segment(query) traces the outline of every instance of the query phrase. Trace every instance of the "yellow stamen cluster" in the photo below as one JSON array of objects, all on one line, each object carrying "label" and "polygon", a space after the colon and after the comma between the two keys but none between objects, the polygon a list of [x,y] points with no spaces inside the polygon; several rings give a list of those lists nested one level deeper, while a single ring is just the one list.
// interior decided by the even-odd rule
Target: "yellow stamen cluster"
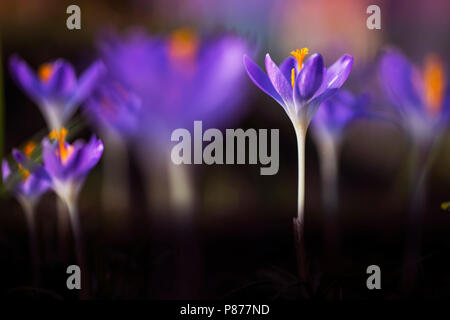
[{"label": "yellow stamen cluster", "polygon": [[[303,48],[300,50],[298,49],[294,51],[291,51],[290,54],[295,57],[298,63],[299,71],[299,73],[303,65],[303,61],[305,56],[309,53],[309,49],[307,48]],[[293,86],[294,88],[296,75],[295,68],[292,68],[291,73],[291,80],[292,88]]]},{"label": "yellow stamen cluster", "polygon": [[41,65],[38,70],[38,75],[42,82],[47,82],[50,78],[53,72],[53,66],[51,63],[47,63]]},{"label": "yellow stamen cluster", "polygon": [[61,128],[60,130],[56,130],[56,129],[50,132],[49,137],[51,139],[59,140],[58,141],[58,148],[59,152],[58,155],[60,158],[62,163],[65,163],[72,152],[73,151],[73,147],[69,145],[67,147],[65,140],[68,132],[66,128]]},{"label": "yellow stamen cluster", "polygon": [[425,100],[429,109],[430,113],[436,114],[440,111],[442,107],[445,90],[446,82],[446,78],[443,64],[442,60],[438,56],[434,54],[430,54],[425,60],[424,77],[424,90]]},{"label": "yellow stamen cluster", "polygon": [[174,31],[170,37],[169,42],[169,54],[170,58],[174,61],[178,61],[182,60],[184,63],[189,62],[193,62],[199,47],[199,39],[195,31],[189,28],[182,28]]}]

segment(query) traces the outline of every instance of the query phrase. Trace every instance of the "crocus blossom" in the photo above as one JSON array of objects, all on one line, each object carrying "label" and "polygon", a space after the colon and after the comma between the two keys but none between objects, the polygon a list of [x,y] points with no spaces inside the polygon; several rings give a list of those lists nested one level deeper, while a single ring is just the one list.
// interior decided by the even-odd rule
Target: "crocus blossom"
[{"label": "crocus blossom", "polygon": [[63,128],[60,130],[55,130],[51,132],[49,137],[54,140],[53,144],[49,139],[45,138],[42,143],[43,149],[43,156],[44,166],[51,179],[52,188],[68,205],[72,205],[76,200],[80,189],[88,173],[98,162],[103,152],[103,145],[102,141],[93,136],[88,143],[78,140],[71,144],[67,143],[65,140],[67,133],[67,129]]},{"label": "crocus blossom", "polygon": [[29,205],[34,205],[41,195],[47,191],[50,187],[50,179],[43,166],[33,161],[29,158],[35,147],[34,143],[30,142],[25,147],[23,152],[19,150],[15,149],[12,152],[13,158],[17,163],[19,174],[13,176],[13,171],[5,159],[2,162],[2,175],[3,181],[9,188],[21,201],[25,201],[29,203]]},{"label": "crocus blossom", "polygon": [[293,124],[297,135],[299,170],[298,195],[298,220],[303,221],[304,193],[304,148],[306,132],[309,124],[321,103],[334,94],[345,82],[351,70],[354,58],[346,54],[328,68],[324,67],[323,57],[319,54],[314,54],[303,64],[304,58],[309,53],[307,48],[290,52],[293,57],[289,57],[279,66],[272,60],[269,54],[265,55],[266,75],[248,56],[244,55],[244,65],[251,80],[264,92],[270,96],[283,107]]},{"label": "crocus blossom", "polygon": [[140,118],[140,127],[144,136],[160,136],[168,133],[175,128],[191,126],[194,120],[202,120],[206,126],[214,126],[225,122],[241,112],[241,107],[238,103],[242,98],[243,71],[238,62],[247,49],[247,43],[236,35],[229,35],[202,37],[189,27],[177,30],[168,36],[150,35],[144,32],[131,32],[124,36],[113,35],[108,38],[103,38],[100,45],[103,60],[108,69],[110,78],[138,96],[142,102],[142,112]]},{"label": "crocus blossom", "polygon": [[87,101],[85,105],[85,109],[88,114],[95,124],[103,129],[109,130],[113,130],[121,136],[126,138],[135,135],[138,129],[140,119],[141,105],[142,103],[139,97],[116,82],[101,85]]},{"label": "crocus blossom", "polygon": [[248,56],[244,56],[244,63],[249,76],[255,84],[263,91],[279,103],[284,109],[293,123],[295,128],[299,126],[306,129],[320,104],[326,99],[332,96],[343,84],[346,80],[351,70],[353,62],[353,57],[345,55],[328,68],[324,67],[323,57],[319,54],[314,54],[303,64],[304,57],[308,54],[308,49],[305,48],[291,52],[294,57],[288,57],[279,67],[274,63],[269,54],[266,55],[265,62],[267,76]]},{"label": "crocus blossom", "polygon": [[77,79],[73,66],[65,60],[60,59],[41,65],[36,73],[29,67],[27,63],[17,56],[12,56],[10,60],[10,69],[12,76],[18,85],[23,89],[30,99],[38,105],[45,119],[50,130],[59,129],[66,123],[75,112],[78,105],[85,100],[90,93],[105,70],[102,62],[96,61]]},{"label": "crocus blossom", "polygon": [[429,141],[443,131],[444,125],[448,123],[450,112],[450,93],[443,61],[435,54],[431,54],[426,57],[425,62],[423,66],[417,66],[412,63],[401,53],[395,50],[391,50],[384,53],[381,59],[379,67],[380,82],[391,104],[394,105],[399,116],[400,122],[413,139],[417,141]]}]

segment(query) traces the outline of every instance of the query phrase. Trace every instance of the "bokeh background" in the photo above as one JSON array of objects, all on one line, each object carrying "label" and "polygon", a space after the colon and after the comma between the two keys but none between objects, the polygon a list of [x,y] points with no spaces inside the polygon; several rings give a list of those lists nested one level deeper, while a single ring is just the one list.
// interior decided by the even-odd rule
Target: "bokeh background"
[{"label": "bokeh background", "polygon": [[[280,169],[276,176],[260,176],[259,165],[212,165],[192,166],[191,177],[195,200],[188,224],[181,223],[166,212],[165,205],[153,206],[148,194],[165,194],[166,183],[164,176],[157,176],[152,189],[148,189],[138,156],[126,147],[129,203],[118,211],[107,207],[103,193],[105,174],[103,160],[88,177],[80,197],[80,212],[87,258],[92,298],[249,298],[294,299],[298,297],[296,287],[296,263],[291,219],[296,215],[297,169],[297,151],[293,127],[281,107],[255,87],[246,77],[238,89],[242,96],[236,116],[228,123],[222,123],[220,128],[280,128]],[[373,110],[384,112],[390,108],[383,98],[376,70],[380,53],[387,47],[399,47],[413,62],[421,63],[428,52],[437,52],[448,65],[449,57],[450,3],[445,0],[425,1],[415,0],[377,1],[274,0],[220,1],[203,0],[129,1],[75,1],[82,11],[82,29],[71,31],[66,28],[66,8],[73,2],[57,0],[3,0],[0,5],[1,73],[0,145],[2,158],[37,134],[45,135],[45,123],[38,109],[13,82],[8,69],[8,58],[16,52],[35,68],[45,61],[61,57],[73,63],[79,73],[99,56],[98,39],[103,32],[112,29],[121,31],[138,26],[152,34],[168,34],[187,25],[201,34],[213,35],[230,31],[248,41],[252,57],[262,66],[266,51],[279,63],[294,49],[308,47],[313,52],[321,52],[327,66],[345,53],[353,55],[356,61],[345,87],[355,93],[370,92]],[[340,288],[343,299],[388,298],[402,297],[399,287],[404,244],[405,218],[410,206],[407,177],[409,146],[404,132],[392,123],[373,119],[360,119],[348,128],[340,156],[338,213],[342,240],[340,256],[329,259],[323,240],[323,227],[326,216],[323,209],[317,149],[309,134],[306,147],[306,246],[323,287]],[[450,200],[450,137],[446,132],[431,170],[426,189],[425,213],[420,285],[416,293],[421,298],[444,298],[449,296],[450,213],[441,209],[441,203]],[[26,226],[20,206],[12,196],[3,190],[0,201],[0,295],[30,294],[31,280]],[[67,299],[78,299],[77,294],[65,288],[65,269],[73,257],[69,247],[65,259],[58,254],[55,195],[47,193],[40,202],[37,212],[39,244],[42,257],[40,294]],[[372,264],[380,265],[382,272],[382,290],[375,292],[367,291],[365,269]],[[366,29],[366,9],[372,3],[381,7],[382,30]],[[77,116],[81,123],[78,136],[87,138],[95,129],[80,111]]]}]

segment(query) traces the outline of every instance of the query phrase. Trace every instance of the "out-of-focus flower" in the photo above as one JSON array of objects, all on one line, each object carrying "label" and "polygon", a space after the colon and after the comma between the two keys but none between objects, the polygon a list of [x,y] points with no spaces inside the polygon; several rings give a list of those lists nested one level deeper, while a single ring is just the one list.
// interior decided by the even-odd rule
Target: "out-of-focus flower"
[{"label": "out-of-focus flower", "polygon": [[450,112],[450,91],[447,82],[444,65],[441,59],[437,55],[433,54],[428,55],[422,68],[414,65],[401,53],[393,50],[389,50],[382,56],[379,68],[379,72],[381,83],[390,101],[397,109],[401,123],[407,132],[417,141],[429,141],[434,137],[440,134],[445,125],[448,123]]},{"label": "out-of-focus flower", "polygon": [[87,101],[85,105],[85,110],[98,126],[108,130],[113,130],[120,134],[123,137],[129,137],[134,135],[138,129],[139,125],[141,108],[141,100],[138,96],[126,89],[118,83],[101,85]]},{"label": "out-of-focus flower", "polygon": [[16,149],[12,150],[13,159],[17,162],[18,170],[18,174],[13,174],[13,171],[6,160],[2,160],[2,175],[3,181],[14,194],[22,201],[27,201],[32,206],[35,204],[42,194],[46,192],[50,187],[50,179],[46,171],[43,166],[35,162],[29,158],[35,147],[35,143],[31,142],[24,147],[24,152]]},{"label": "out-of-focus flower", "polygon": [[36,74],[22,59],[17,56],[12,56],[10,60],[10,70],[13,77],[17,83],[25,92],[39,107],[45,119],[50,130],[59,129],[66,123],[75,112],[78,105],[89,95],[103,73],[104,69],[103,63],[99,61],[94,62],[77,80],[74,69],[71,64],[61,59],[41,65]]},{"label": "out-of-focus flower", "polygon": [[366,108],[369,103],[369,97],[366,93],[355,97],[349,90],[342,89],[333,96],[322,103],[312,121],[312,128],[314,135],[318,139],[325,139],[329,138],[335,140],[336,143],[339,143],[342,136],[343,131],[351,122],[357,118],[367,114]]},{"label": "out-of-focus flower", "polygon": [[309,50],[305,48],[291,52],[294,57],[289,57],[278,67],[267,53],[265,61],[267,76],[248,56],[244,56],[244,63],[248,74],[252,80],[259,88],[278,102],[285,110],[295,127],[305,131],[321,103],[334,94],[343,84],[346,80],[351,70],[353,62],[353,58],[349,55],[345,55],[328,68],[325,68],[322,56],[319,54],[314,54],[303,64],[303,60]]},{"label": "out-of-focus flower", "polygon": [[54,144],[46,138],[42,141],[43,151],[43,156],[44,166],[51,179],[52,187],[59,197],[66,202],[70,207],[76,201],[79,191],[88,173],[98,162],[103,152],[103,142],[93,136],[87,144],[79,140],[70,145],[65,140],[67,133],[67,129],[63,128],[60,130],[55,130],[50,133],[49,138],[55,140]]},{"label": "out-of-focus flower", "polygon": [[103,60],[108,68],[111,78],[136,94],[142,101],[142,113],[140,124],[143,131],[160,137],[164,130],[168,131],[180,127],[192,126],[193,120],[201,120],[208,125],[219,125],[225,122],[240,112],[242,108],[237,108],[243,92],[243,72],[239,62],[242,56],[248,49],[245,41],[235,35],[227,35],[207,38],[197,35],[193,30],[186,28],[178,30],[166,37],[151,36],[142,32],[134,32],[124,37],[113,36],[101,42],[100,46]]},{"label": "out-of-focus flower", "polygon": [[322,187],[322,199],[327,217],[324,222],[326,230],[325,234],[325,241],[330,251],[334,252],[338,249],[339,239],[339,231],[338,222],[336,214],[338,206],[338,193],[339,159],[340,149],[345,130],[349,124],[359,117],[368,115],[367,106],[369,102],[369,98],[368,94],[363,94],[356,97],[349,91],[342,89],[333,96],[322,103],[312,121],[312,136],[317,147],[320,163],[320,172]]}]

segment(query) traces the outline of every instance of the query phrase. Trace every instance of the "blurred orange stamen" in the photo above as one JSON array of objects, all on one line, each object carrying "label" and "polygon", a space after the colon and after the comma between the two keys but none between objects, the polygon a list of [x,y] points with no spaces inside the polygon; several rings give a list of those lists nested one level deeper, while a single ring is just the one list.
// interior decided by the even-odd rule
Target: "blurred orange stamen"
[{"label": "blurred orange stamen", "polygon": [[441,110],[443,101],[446,83],[446,79],[445,74],[443,63],[439,56],[431,54],[426,57],[425,63],[424,74],[424,89],[425,99],[427,106],[429,110],[432,114],[437,114]]},{"label": "blurred orange stamen", "polygon": [[185,63],[191,63],[193,62],[199,47],[199,39],[195,31],[189,28],[182,28],[173,32],[169,40],[169,55],[172,60],[177,61],[182,61]]},{"label": "blurred orange stamen", "polygon": [[32,141],[30,141],[24,146],[23,150],[24,154],[28,157],[30,157],[33,152],[34,151],[36,147],[36,143]]},{"label": "blurred orange stamen", "polygon": [[49,80],[53,72],[53,65],[50,63],[45,63],[40,66],[38,70],[38,75],[41,80],[45,83],[46,82]]}]

